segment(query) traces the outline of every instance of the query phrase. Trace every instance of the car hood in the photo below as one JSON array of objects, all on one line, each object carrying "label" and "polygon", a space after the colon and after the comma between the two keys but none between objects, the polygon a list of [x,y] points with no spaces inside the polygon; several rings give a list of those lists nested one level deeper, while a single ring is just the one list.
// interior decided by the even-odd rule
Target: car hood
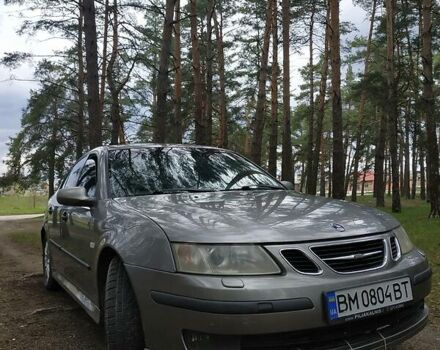
[{"label": "car hood", "polygon": [[153,220],[161,227],[171,242],[217,243],[273,243],[298,242],[342,238],[385,232],[397,227],[399,223],[389,215],[375,209],[344,201],[326,199],[321,197],[309,196],[290,191],[240,191],[234,192],[188,193],[121,198],[115,200],[129,211],[135,211]]}]

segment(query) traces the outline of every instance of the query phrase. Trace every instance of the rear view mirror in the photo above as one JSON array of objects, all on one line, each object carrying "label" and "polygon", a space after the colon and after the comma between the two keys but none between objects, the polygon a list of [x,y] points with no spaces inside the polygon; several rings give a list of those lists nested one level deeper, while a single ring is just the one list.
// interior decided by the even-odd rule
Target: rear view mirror
[{"label": "rear view mirror", "polygon": [[70,206],[82,206],[93,207],[95,204],[95,199],[87,196],[85,187],[71,187],[73,188],[60,189],[57,193],[57,200],[59,204]]},{"label": "rear view mirror", "polygon": [[292,182],[288,181],[281,181],[282,185],[285,185],[283,186],[287,188],[286,189],[290,190],[294,190],[294,186]]}]

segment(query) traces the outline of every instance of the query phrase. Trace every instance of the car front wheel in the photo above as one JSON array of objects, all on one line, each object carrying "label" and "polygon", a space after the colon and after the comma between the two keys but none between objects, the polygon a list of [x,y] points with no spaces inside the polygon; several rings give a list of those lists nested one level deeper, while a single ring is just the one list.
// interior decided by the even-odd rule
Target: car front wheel
[{"label": "car front wheel", "polygon": [[105,287],[104,323],[105,327],[107,350],[123,350],[127,349],[136,350],[143,350],[145,347],[140,314],[136,299],[126,272],[120,259],[115,257],[110,261]]}]

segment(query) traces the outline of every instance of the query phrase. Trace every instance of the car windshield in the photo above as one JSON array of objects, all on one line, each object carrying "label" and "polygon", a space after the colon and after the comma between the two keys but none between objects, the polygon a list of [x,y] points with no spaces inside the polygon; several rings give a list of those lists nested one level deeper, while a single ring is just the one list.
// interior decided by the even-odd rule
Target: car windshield
[{"label": "car windshield", "polygon": [[156,147],[149,148],[110,150],[108,155],[110,192],[113,197],[121,197],[184,192],[199,192],[268,189],[284,189],[278,182],[259,168],[243,158],[235,154],[215,149],[203,148]]}]

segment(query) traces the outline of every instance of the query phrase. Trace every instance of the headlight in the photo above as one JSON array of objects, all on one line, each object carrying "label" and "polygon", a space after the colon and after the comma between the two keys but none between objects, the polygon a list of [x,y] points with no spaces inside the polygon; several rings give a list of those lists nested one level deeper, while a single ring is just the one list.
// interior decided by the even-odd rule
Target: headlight
[{"label": "headlight", "polygon": [[400,226],[400,227],[394,230],[394,232],[396,236],[400,246],[401,254],[403,255],[408,253],[413,250],[414,246],[406,232],[402,226]]},{"label": "headlight", "polygon": [[216,275],[262,275],[277,274],[281,272],[279,267],[262,247],[254,245],[227,245],[185,244],[172,244],[178,272],[199,274]]}]

